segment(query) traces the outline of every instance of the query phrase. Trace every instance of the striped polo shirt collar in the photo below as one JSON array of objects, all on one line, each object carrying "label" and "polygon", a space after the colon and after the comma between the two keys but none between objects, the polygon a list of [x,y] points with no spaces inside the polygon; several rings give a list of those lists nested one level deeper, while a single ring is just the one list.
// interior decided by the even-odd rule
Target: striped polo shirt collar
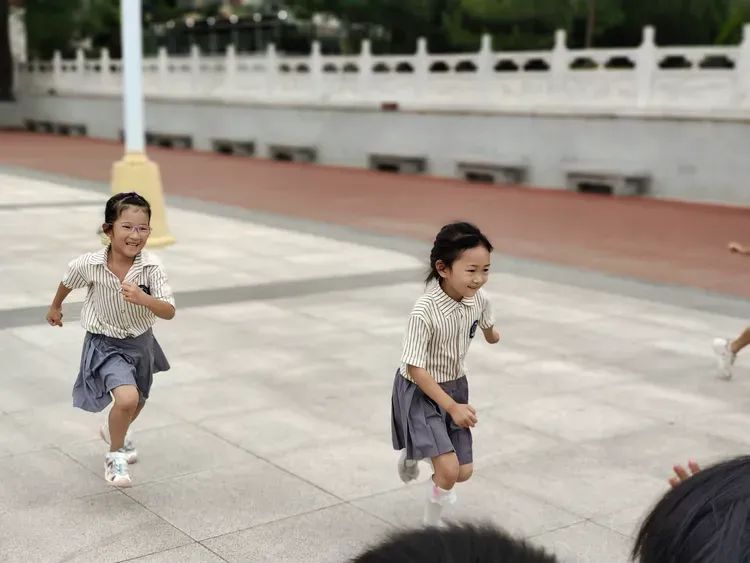
[{"label": "striped polo shirt collar", "polygon": [[106,264],[107,255],[109,247],[109,245],[96,252],[91,253],[89,256],[89,263],[93,265],[102,265]]},{"label": "striped polo shirt collar", "polygon": [[432,292],[436,304],[443,315],[450,315],[460,308],[460,306],[470,307],[476,304],[476,297],[464,298],[459,302],[458,302],[445,293],[440,284],[436,283]]},{"label": "striped polo shirt collar", "polygon": [[[143,251],[141,251],[136,256],[132,268],[133,271],[138,271],[146,266],[158,266],[159,262],[155,260],[151,254]],[[96,252],[90,254],[89,261],[91,265],[106,265],[108,252],[110,247],[107,246]]]},{"label": "striped polo shirt collar", "polygon": [[[138,278],[138,277],[146,266],[158,266],[159,262],[149,253],[142,251],[135,256],[133,264],[125,276],[124,281],[131,281]],[[90,264],[107,267],[107,256],[110,247],[108,246],[90,255]]]}]

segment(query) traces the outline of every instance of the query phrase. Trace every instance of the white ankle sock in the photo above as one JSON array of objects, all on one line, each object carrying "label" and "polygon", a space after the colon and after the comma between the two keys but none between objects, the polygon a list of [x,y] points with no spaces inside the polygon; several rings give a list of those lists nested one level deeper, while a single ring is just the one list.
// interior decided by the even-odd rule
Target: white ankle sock
[{"label": "white ankle sock", "polygon": [[428,483],[429,488],[425,505],[423,520],[424,525],[429,526],[439,526],[442,522],[441,517],[444,506],[456,503],[456,495],[454,489],[446,490],[439,487],[430,479]]}]

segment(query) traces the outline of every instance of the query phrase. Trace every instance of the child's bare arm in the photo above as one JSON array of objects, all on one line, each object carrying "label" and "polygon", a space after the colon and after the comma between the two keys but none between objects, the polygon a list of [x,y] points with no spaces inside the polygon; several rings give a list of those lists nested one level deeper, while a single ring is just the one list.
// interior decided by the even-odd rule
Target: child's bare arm
[{"label": "child's bare arm", "polygon": [[62,283],[60,283],[47,314],[46,321],[52,326],[62,326],[62,305],[67,296],[71,293],[72,289],[68,288]]},{"label": "child's bare arm", "polygon": [[170,320],[175,317],[176,310],[174,306],[169,303],[148,296],[144,304],[149,309],[158,317],[165,320]]}]

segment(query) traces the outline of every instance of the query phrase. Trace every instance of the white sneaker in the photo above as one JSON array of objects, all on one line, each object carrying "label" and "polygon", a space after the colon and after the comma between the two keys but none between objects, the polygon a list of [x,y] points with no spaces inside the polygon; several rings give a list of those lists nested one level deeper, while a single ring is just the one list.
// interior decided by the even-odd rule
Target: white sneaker
[{"label": "white sneaker", "polygon": [[406,457],[406,449],[402,449],[399,456],[397,467],[399,476],[405,484],[418,478],[419,474],[418,460],[408,460]]},{"label": "white sneaker", "polygon": [[[128,464],[133,464],[137,462],[138,454],[131,437],[130,430],[126,434],[123,447],[118,450],[118,452],[124,455]],[[108,445],[111,444],[108,424],[105,420],[105,423],[100,426],[100,436]]]},{"label": "white sneaker", "polygon": [[105,480],[115,487],[126,488],[132,485],[131,479],[128,470],[128,464],[123,453],[117,452],[111,452],[106,455],[105,462]]},{"label": "white sneaker", "polygon": [[713,350],[716,355],[719,378],[729,380],[732,376],[732,369],[736,356],[730,349],[730,343],[727,339],[717,338],[713,342]]}]

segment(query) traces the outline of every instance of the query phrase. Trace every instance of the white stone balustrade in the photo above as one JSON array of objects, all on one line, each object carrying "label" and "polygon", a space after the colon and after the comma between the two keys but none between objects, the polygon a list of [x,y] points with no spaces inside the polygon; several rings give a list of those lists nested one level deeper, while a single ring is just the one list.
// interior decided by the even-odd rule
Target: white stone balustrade
[{"label": "white stone balustrade", "polygon": [[[528,111],[549,113],[680,114],[711,115],[746,118],[750,113],[750,25],[746,25],[740,45],[694,47],[656,46],[654,28],[644,28],[642,43],[638,48],[567,49],[565,31],[556,32],[554,49],[547,51],[492,52],[490,37],[483,37],[479,52],[458,54],[430,54],[425,40],[420,40],[414,55],[372,55],[369,43],[364,42],[359,56],[321,55],[319,43],[314,43],[309,56],[280,56],[272,45],[263,55],[238,53],[231,45],[224,56],[202,56],[195,45],[189,56],[168,56],[165,49],[143,63],[145,94],[151,98],[220,100],[253,103],[377,107],[384,102],[397,102],[403,109],[432,109],[464,111]],[[80,50],[74,60],[61,59],[58,52],[52,60],[18,63],[17,86],[19,94],[42,95],[49,94],[120,96],[122,62],[111,59],[105,50],[98,59],[86,59]],[[666,60],[681,61],[682,68],[662,68]]]}]

